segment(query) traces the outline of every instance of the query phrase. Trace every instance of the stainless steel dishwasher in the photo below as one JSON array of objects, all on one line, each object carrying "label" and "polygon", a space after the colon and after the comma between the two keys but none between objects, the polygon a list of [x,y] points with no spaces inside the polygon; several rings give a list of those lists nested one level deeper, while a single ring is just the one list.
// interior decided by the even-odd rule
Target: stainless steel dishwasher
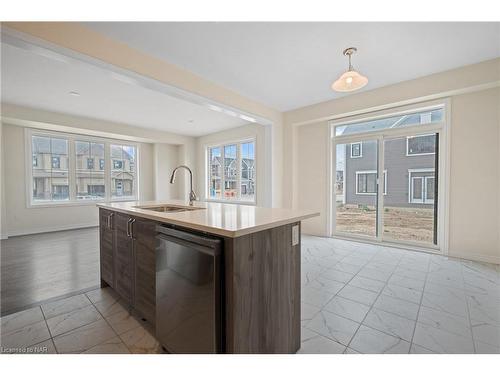
[{"label": "stainless steel dishwasher", "polygon": [[157,226],[156,265],[156,336],[165,349],[172,353],[220,353],[222,349],[221,298],[221,249],[222,243],[220,239],[196,234],[165,226]]}]

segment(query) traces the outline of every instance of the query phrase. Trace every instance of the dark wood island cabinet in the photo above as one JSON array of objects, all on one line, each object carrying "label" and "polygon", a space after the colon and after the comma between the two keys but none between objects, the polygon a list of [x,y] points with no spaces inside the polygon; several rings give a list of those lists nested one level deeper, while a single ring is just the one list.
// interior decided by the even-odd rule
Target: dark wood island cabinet
[{"label": "dark wood island cabinet", "polygon": [[139,210],[116,209],[100,204],[100,253],[101,285],[113,288],[128,305],[142,318],[155,325],[156,315],[156,245],[157,225],[168,225],[193,233],[214,236],[223,244],[220,257],[221,325],[221,344],[216,351],[224,353],[295,353],[300,347],[300,219],[315,216],[309,213],[293,220],[296,216],[273,225],[262,226],[256,230],[246,233],[234,231],[235,235],[199,230],[188,224],[182,227],[174,215],[156,218],[149,213],[143,213]]}]

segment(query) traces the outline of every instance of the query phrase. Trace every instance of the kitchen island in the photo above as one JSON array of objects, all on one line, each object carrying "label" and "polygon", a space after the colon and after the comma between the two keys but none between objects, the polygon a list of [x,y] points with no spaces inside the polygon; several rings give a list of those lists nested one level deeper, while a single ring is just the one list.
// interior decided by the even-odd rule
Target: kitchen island
[{"label": "kitchen island", "polygon": [[123,202],[99,204],[100,235],[101,285],[112,287],[137,314],[155,326],[157,338],[168,351],[176,353],[295,353],[300,347],[300,221],[319,215],[311,211],[304,211],[196,201],[192,207],[183,201],[162,202]]}]

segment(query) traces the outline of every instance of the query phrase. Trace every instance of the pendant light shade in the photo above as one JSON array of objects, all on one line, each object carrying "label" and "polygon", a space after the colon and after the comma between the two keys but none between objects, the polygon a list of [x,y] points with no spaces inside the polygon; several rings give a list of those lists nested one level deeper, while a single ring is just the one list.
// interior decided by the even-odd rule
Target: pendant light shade
[{"label": "pendant light shade", "polygon": [[368,79],[355,70],[353,68],[351,62],[351,55],[358,50],[354,46],[343,51],[344,55],[349,57],[349,69],[340,76],[332,85],[332,89],[339,92],[349,92],[357,90],[363,87],[368,83]]}]

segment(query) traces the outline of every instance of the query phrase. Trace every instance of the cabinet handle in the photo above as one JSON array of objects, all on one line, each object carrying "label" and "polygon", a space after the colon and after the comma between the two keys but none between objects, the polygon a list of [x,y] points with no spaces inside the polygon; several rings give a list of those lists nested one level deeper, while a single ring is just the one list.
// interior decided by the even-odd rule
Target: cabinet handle
[{"label": "cabinet handle", "polygon": [[133,219],[131,219],[130,224],[130,238],[133,239],[135,238],[134,233],[134,224],[136,220],[135,218]]},{"label": "cabinet handle", "polygon": [[109,216],[109,229],[113,229],[114,225],[113,224],[114,213],[111,213]]},{"label": "cabinet handle", "polygon": [[127,222],[127,226],[126,233],[127,237],[131,238],[129,237],[131,237],[130,229],[130,225],[132,221],[131,217]]}]

